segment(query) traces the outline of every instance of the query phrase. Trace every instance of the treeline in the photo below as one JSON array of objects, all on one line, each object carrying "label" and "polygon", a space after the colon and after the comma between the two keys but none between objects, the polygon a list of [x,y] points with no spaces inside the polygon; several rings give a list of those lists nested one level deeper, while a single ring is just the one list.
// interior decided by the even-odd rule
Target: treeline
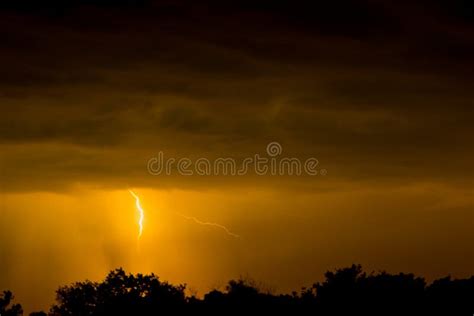
[{"label": "treeline", "polygon": [[[461,315],[474,316],[474,276],[468,279],[454,280],[448,277],[437,280],[428,285],[424,279],[411,274],[365,273],[359,265],[353,266],[326,273],[324,281],[290,294],[278,295],[262,290],[251,281],[242,279],[229,281],[224,291],[213,290],[201,298],[186,295],[186,285],[174,285],[161,281],[156,275],[128,274],[122,269],[112,270],[102,282],[85,281],[62,287],[57,290],[56,302],[48,313],[38,312],[29,315],[77,316],[94,315],[153,315],[208,314],[219,315],[253,313],[299,315]],[[13,303],[13,296],[9,291],[0,296],[0,316],[17,316],[23,314],[21,306]]]}]

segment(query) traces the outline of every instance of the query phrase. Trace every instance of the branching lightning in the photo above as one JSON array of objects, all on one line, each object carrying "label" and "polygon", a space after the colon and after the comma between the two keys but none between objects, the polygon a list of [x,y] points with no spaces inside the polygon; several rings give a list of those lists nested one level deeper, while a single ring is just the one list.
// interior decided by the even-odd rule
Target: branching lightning
[{"label": "branching lightning", "polygon": [[138,196],[131,190],[129,190],[130,194],[135,198],[135,201],[136,207],[139,213],[138,228],[139,226],[138,240],[142,236],[143,230],[144,211],[143,210],[140,204],[140,200]]},{"label": "branching lightning", "polygon": [[219,228],[223,230],[229,235],[236,238],[240,238],[240,236],[232,232],[226,227],[220,224],[216,223],[209,222],[205,222],[201,221],[194,217],[188,216],[179,213],[175,213],[178,215],[188,220],[191,220],[200,225],[211,226],[213,226]]},{"label": "branching lightning", "polygon": [[[187,220],[190,220],[197,224],[207,226],[212,226],[218,228],[222,230],[227,234],[235,238],[241,238],[240,236],[232,232],[226,227],[223,225],[217,223],[209,222],[205,222],[198,219],[194,217],[184,215],[179,213],[174,213],[177,215]],[[145,215],[140,203],[140,199],[137,194],[136,194],[131,190],[129,190],[129,192],[135,200],[136,209],[138,210],[139,214],[138,224],[139,230],[137,238],[139,241],[141,237],[143,232],[143,225],[144,217]]]}]

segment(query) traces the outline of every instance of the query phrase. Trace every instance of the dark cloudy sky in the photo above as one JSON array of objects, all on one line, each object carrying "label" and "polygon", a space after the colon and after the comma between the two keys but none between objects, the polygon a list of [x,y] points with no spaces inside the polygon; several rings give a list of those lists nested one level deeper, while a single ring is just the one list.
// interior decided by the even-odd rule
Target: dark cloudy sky
[{"label": "dark cloudy sky", "polygon": [[[474,274],[473,122],[474,72],[474,6],[471,1],[335,1],[320,3],[313,1],[88,1],[2,1],[0,9],[0,289],[10,288],[27,309],[45,308],[54,300],[54,290],[61,284],[84,279],[99,279],[110,269],[121,265],[131,271],[152,271],[173,282],[186,282],[201,293],[224,284],[229,279],[246,273],[284,292],[318,281],[326,270],[358,261],[370,269],[414,272],[432,278],[450,274],[461,277]],[[249,175],[237,177],[151,176],[147,171],[147,160],[161,151],[168,157],[243,158],[265,152],[266,145],[274,140],[282,145],[284,155],[301,158],[316,157],[328,173],[324,176],[277,177]],[[141,252],[136,254],[134,202],[126,190],[134,187],[147,212]],[[201,226],[174,216],[176,212],[225,225],[243,237],[237,241],[219,230]]]}]

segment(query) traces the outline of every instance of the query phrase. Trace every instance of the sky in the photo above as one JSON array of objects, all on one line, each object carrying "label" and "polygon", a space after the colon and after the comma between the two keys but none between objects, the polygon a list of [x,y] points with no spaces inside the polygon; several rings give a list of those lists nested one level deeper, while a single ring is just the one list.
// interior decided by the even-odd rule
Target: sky
[{"label": "sky", "polygon": [[[474,275],[473,97],[474,7],[470,1],[386,1],[376,0],[317,2],[311,1],[147,1],[51,1],[24,1],[1,1],[0,14],[0,289],[11,289],[27,311],[46,309],[54,302],[57,287],[84,279],[101,280],[111,269],[122,267],[131,272],[154,272],[164,280],[187,284],[191,291],[201,295],[241,275],[250,276],[278,292],[289,292],[321,280],[325,271],[359,262],[369,271],[412,272],[432,279],[448,275],[463,277]],[[178,173],[154,175],[148,171],[149,160],[161,153],[167,158],[209,159],[230,158],[240,162],[257,154],[267,157],[266,147],[276,141],[282,150],[278,158],[318,159],[318,175],[261,175],[251,172],[237,176],[217,174],[185,176]],[[145,214],[143,235],[137,241],[137,211],[129,188],[139,195]],[[201,225],[190,218],[223,225],[239,239],[217,226]]]}]

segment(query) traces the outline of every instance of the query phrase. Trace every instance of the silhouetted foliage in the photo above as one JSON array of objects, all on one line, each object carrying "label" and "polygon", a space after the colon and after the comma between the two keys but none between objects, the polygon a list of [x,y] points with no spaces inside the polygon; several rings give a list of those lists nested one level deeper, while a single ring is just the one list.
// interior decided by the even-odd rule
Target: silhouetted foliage
[{"label": "silhouetted foliage", "polygon": [[70,286],[61,287],[57,292],[57,300],[58,304],[52,307],[51,312],[52,315],[69,315],[73,316],[84,315],[135,315],[156,314],[171,307],[175,310],[180,307],[184,307],[186,302],[186,298],[184,293],[185,285],[173,286],[166,282],[161,282],[154,274],[148,275],[136,274],[138,275],[126,274],[122,269],[118,269],[109,273],[104,282],[98,283],[89,281],[76,283]]},{"label": "silhouetted foliage", "polygon": [[323,283],[319,283],[315,285],[316,294],[315,299],[319,309],[327,314],[335,312],[338,314],[349,313],[356,311],[360,312],[366,315],[376,315],[382,313],[385,315],[418,315],[423,312],[423,307],[425,284],[424,278],[416,278],[411,274],[405,274],[391,275],[385,272],[380,273],[376,275],[368,275],[363,272],[360,265],[353,265],[352,267],[338,270],[335,272],[327,272],[325,275],[326,279]]},{"label": "silhouetted foliage", "polygon": [[[453,280],[449,277],[437,280],[428,286],[423,278],[416,277],[412,274],[391,274],[384,272],[366,274],[358,264],[350,267],[327,272],[323,281],[288,295],[276,295],[262,289],[253,282],[246,279],[230,280],[223,291],[212,290],[201,299],[185,295],[186,285],[175,286],[159,280],[155,275],[127,274],[121,269],[111,271],[102,282],[85,281],[62,287],[57,292],[56,304],[51,308],[49,315],[60,316],[134,315],[193,314],[228,315],[260,312],[265,314],[316,315],[474,315],[474,278],[459,280]],[[21,305],[11,305],[12,297],[11,292],[5,292],[0,298],[0,311],[2,316],[22,315]],[[29,314],[35,316],[42,316],[47,314],[41,312]]]},{"label": "silhouetted foliage", "polygon": [[474,315],[474,277],[462,280],[452,280],[449,276],[435,281],[426,289],[426,293],[429,303],[428,308],[431,313],[458,315]]},{"label": "silhouetted foliage", "polygon": [[0,296],[0,315],[3,316],[15,316],[24,314],[22,308],[20,304],[12,304],[14,297],[11,291],[4,291]]}]

